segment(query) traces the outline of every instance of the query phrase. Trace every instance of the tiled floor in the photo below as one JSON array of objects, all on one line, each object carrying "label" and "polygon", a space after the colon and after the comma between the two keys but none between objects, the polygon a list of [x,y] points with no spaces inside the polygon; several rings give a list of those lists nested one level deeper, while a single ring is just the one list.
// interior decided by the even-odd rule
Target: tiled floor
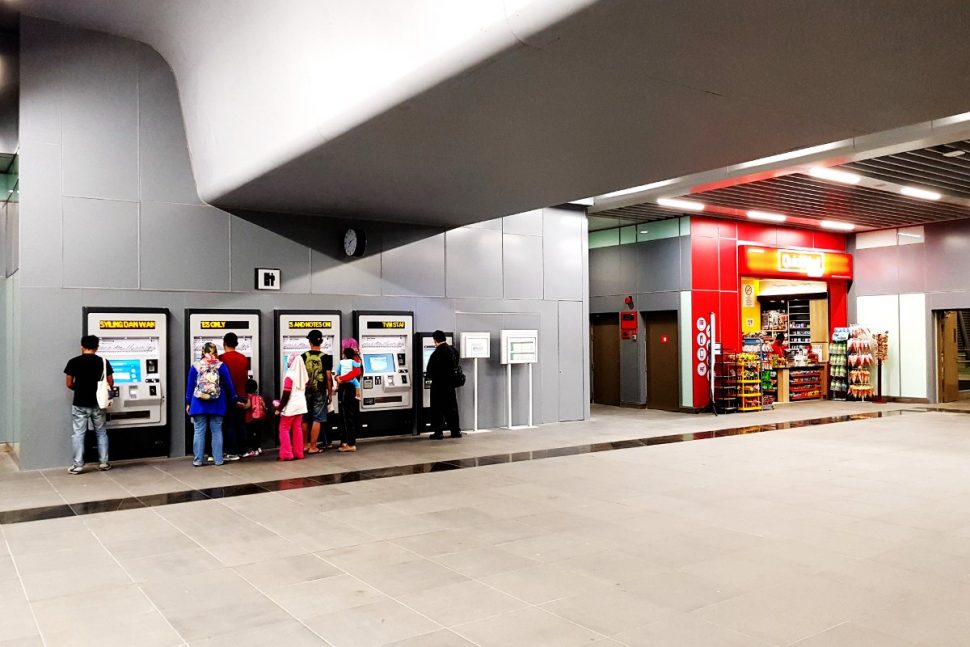
[{"label": "tiled floor", "polygon": [[[652,446],[0,526],[0,645],[346,645],[479,646],[662,645],[970,645],[970,416],[929,412],[693,442]],[[323,456],[310,462],[316,474],[339,460],[427,460],[427,453],[464,451],[490,453],[646,435],[741,424],[742,416],[715,418],[598,409],[595,421],[526,432],[482,434],[452,444],[410,440],[372,445],[354,457]],[[13,489],[38,500],[45,488],[77,497],[86,478],[98,492],[149,491],[160,474],[163,489],[196,477],[179,460],[77,477],[52,472],[16,474],[0,481],[5,497]],[[754,422],[798,414],[811,418],[839,412],[839,405],[821,404],[762,413]],[[292,463],[195,470],[245,482],[251,470],[292,469]]]},{"label": "tiled floor", "polygon": [[[324,453],[301,461],[280,463],[268,454],[257,460],[248,459],[219,467],[193,468],[188,458],[147,461],[116,465],[110,473],[99,473],[89,464],[89,471],[79,476],[67,475],[67,466],[48,470],[25,472],[0,472],[0,511],[132,497],[345,472],[349,471],[571,446],[588,443],[767,424],[783,421],[905,408],[900,404],[881,405],[853,402],[809,402],[779,407],[772,411],[715,417],[708,414],[693,415],[650,410],[594,407],[593,419],[589,422],[546,425],[530,430],[497,430],[485,433],[467,434],[460,440],[428,441],[427,436],[380,439],[361,441],[357,454]],[[65,444],[70,442],[65,431]]]}]

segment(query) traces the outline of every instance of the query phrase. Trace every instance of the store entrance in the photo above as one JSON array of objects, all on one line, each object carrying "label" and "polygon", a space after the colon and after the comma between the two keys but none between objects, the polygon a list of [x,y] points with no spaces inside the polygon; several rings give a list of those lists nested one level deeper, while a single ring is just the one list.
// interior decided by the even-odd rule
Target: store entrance
[{"label": "store entrance", "polygon": [[599,404],[618,406],[620,402],[620,348],[619,317],[618,313],[591,314],[591,336],[592,358],[591,366],[592,378],[592,402]]},{"label": "store entrance", "polygon": [[952,402],[962,399],[970,399],[970,310],[964,309],[937,312],[936,333],[938,356],[938,401],[943,402]]},{"label": "store entrance", "polygon": [[680,382],[678,348],[678,319],[676,311],[642,312],[646,334],[647,408],[677,411],[679,408],[679,388]]}]

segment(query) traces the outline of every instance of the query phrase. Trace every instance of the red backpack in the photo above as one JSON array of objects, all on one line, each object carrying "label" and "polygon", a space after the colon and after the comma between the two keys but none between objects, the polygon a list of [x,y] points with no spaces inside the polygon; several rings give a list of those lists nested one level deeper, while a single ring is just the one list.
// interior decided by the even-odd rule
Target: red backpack
[{"label": "red backpack", "polygon": [[256,394],[250,395],[251,411],[250,411],[252,420],[261,420],[265,418],[266,412],[265,402],[262,396]]}]

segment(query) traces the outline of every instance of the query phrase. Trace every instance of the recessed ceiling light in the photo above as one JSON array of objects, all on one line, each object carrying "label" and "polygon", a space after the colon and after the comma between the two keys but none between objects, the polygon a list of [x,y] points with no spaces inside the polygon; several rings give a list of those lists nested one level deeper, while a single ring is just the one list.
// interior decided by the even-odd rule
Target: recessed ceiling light
[{"label": "recessed ceiling light", "polygon": [[702,211],[706,208],[703,203],[675,198],[657,198],[657,204],[661,206],[675,209],[679,209],[698,212]]},{"label": "recessed ceiling light", "polygon": [[912,187],[905,186],[900,189],[900,194],[910,197],[921,199],[936,201],[941,199],[942,195],[938,192]]},{"label": "recessed ceiling light", "polygon": [[809,170],[809,175],[816,178],[828,180],[841,183],[854,185],[859,183],[862,178],[857,174],[825,167],[814,167]]},{"label": "recessed ceiling light", "polygon": [[837,221],[823,220],[820,224],[822,228],[841,231],[850,231],[856,229],[854,224]]},{"label": "recessed ceiling light", "polygon": [[966,151],[961,149],[955,149],[942,153],[943,157],[953,158],[962,156],[966,154]]},{"label": "recessed ceiling light", "polygon": [[749,210],[747,213],[748,218],[756,220],[775,222],[784,222],[787,218],[785,215],[777,213],[754,210]]},{"label": "recessed ceiling light", "polygon": [[650,232],[647,230],[640,230],[639,233],[642,234],[646,234]]}]

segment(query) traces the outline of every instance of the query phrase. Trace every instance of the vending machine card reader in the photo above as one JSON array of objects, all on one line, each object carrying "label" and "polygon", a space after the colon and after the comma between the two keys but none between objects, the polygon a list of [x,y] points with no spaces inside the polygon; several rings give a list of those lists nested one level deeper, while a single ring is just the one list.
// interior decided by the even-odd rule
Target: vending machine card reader
[{"label": "vending machine card reader", "polygon": [[[332,357],[334,367],[341,358],[341,312],[334,310],[274,310],[274,318],[276,331],[274,373],[276,388],[275,393],[280,393],[282,379],[285,374],[287,358],[293,353],[302,353],[310,349],[310,345],[307,336],[311,330],[319,330],[323,336],[321,351]],[[332,403],[334,411],[338,411],[338,398],[333,396]],[[330,429],[337,429],[336,420],[331,421],[328,417]]]},{"label": "vending machine card reader", "polygon": [[106,309],[84,308],[85,331],[100,338],[98,354],[110,363],[113,373],[114,386],[112,402],[108,409],[108,428],[163,427],[167,421],[165,402],[167,387],[167,309]]},{"label": "vending machine card reader", "polygon": [[[418,433],[431,428],[430,409],[430,391],[431,383],[427,375],[427,365],[430,357],[435,348],[432,332],[418,332],[415,336],[415,354],[420,362],[420,373],[421,379],[415,381],[415,388],[418,404],[417,411]],[[449,345],[454,345],[454,333],[445,331],[446,341]]]},{"label": "vending machine card reader", "polygon": [[413,433],[414,419],[413,364],[413,312],[385,312],[355,311],[353,315],[356,337],[360,345],[361,359],[363,365],[361,414],[363,431],[371,435],[394,433]]}]

